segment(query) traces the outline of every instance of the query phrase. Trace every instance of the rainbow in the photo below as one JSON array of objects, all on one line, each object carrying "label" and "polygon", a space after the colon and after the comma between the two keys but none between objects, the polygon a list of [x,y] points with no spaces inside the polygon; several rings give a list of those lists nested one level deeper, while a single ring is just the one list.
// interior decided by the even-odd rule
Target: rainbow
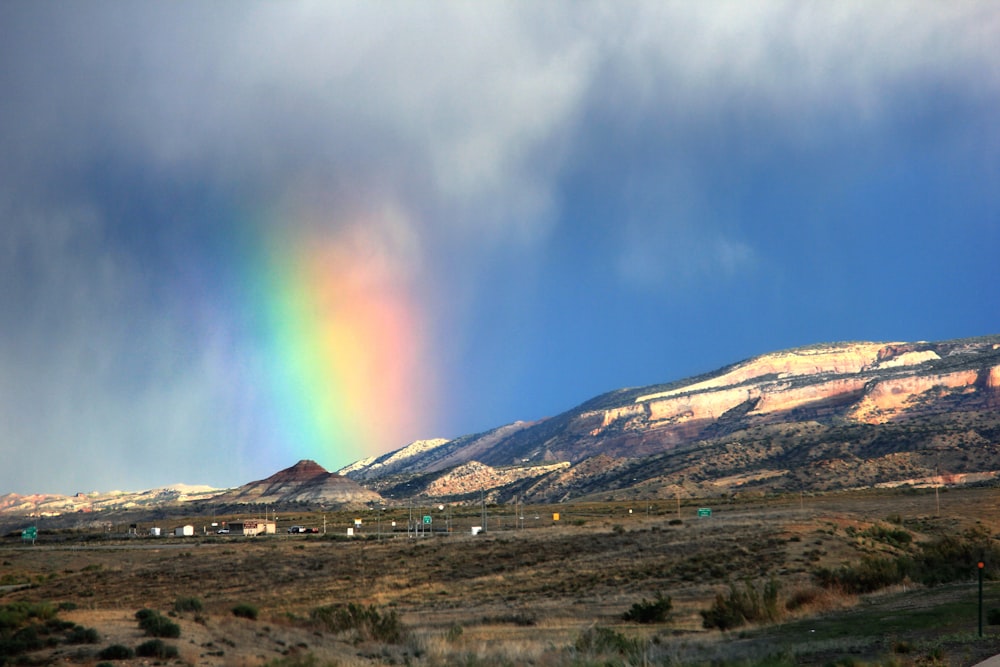
[{"label": "rainbow", "polygon": [[425,321],[405,272],[389,253],[380,252],[371,237],[379,229],[362,221],[343,229],[325,233],[305,224],[309,231],[272,230],[254,264],[250,296],[257,310],[258,344],[264,348],[265,402],[272,432],[285,460],[311,458],[332,469],[391,450],[426,436],[431,415],[434,384],[427,353]]}]

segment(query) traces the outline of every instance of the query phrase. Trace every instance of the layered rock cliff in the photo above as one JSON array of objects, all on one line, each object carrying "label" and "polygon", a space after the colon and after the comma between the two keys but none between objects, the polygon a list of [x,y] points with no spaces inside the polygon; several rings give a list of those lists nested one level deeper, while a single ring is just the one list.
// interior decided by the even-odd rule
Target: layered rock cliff
[{"label": "layered rock cliff", "polygon": [[429,455],[408,456],[389,478],[370,465],[346,472],[381,489],[405,493],[407,475],[421,474],[420,493],[446,496],[446,486],[433,485],[434,474],[446,474],[449,467],[475,461],[498,469],[566,462],[569,468],[542,471],[506,485],[510,494],[531,492],[550,500],[613,489],[637,493],[702,492],[742,488],[835,488],[896,483],[941,477],[943,465],[951,479],[988,480],[1000,464],[994,454],[1000,441],[1000,336],[937,342],[859,342],[816,345],[759,356],[698,378],[661,385],[613,391],[555,417],[530,424],[520,423],[436,445]]}]

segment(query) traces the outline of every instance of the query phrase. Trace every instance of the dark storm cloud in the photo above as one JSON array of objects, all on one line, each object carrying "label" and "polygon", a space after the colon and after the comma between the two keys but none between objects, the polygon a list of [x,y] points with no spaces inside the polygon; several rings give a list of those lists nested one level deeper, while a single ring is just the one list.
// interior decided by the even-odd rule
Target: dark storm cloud
[{"label": "dark storm cloud", "polygon": [[[11,471],[58,454],[69,460],[48,488],[121,486],[118,479],[202,482],[182,461],[199,454],[206,470],[231,470],[237,483],[250,474],[239,462],[256,437],[243,414],[259,398],[249,385],[233,398],[231,367],[254,368],[254,354],[236,349],[214,302],[224,296],[222,256],[237,215],[271,231],[314,225],[335,232],[345,220],[376,211],[364,242],[374,256],[427,295],[427,309],[454,348],[468,344],[496,322],[470,318],[538,299],[540,282],[565,269],[568,284],[606,271],[622,305],[636,292],[673,293],[703,281],[726,287],[749,275],[782,273],[778,258],[801,251],[774,238],[812,240],[834,218],[810,217],[806,200],[840,202],[858,191],[851,177],[857,171],[883,174],[924,151],[980,194],[996,186],[998,135],[993,119],[1000,93],[1000,13],[989,3],[768,2],[747,3],[441,3],[433,5],[294,3],[6,3],[0,6],[0,397],[0,446]],[[558,313],[559,302],[536,307]]]}]

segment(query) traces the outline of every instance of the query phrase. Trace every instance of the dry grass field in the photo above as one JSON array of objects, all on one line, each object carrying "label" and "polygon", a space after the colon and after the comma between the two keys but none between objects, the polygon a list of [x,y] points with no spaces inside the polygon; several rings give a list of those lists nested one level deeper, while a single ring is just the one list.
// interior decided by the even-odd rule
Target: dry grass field
[{"label": "dry grass field", "polygon": [[[987,622],[982,639],[977,631],[976,565],[956,580],[930,586],[905,578],[873,593],[861,594],[820,580],[816,574],[875,558],[902,558],[935,539],[974,534],[993,545],[1000,528],[1000,490],[980,489],[874,492],[688,501],[679,509],[673,500],[638,504],[606,503],[525,508],[519,520],[512,507],[488,507],[487,532],[473,537],[470,527],[483,524],[480,507],[412,508],[414,518],[430,515],[437,532],[406,533],[411,508],[390,508],[381,513],[279,513],[279,535],[254,538],[205,534],[209,520],[199,517],[158,522],[165,527],[191,522],[201,535],[191,538],[130,538],[43,530],[35,546],[8,536],[0,548],[0,630],[13,609],[46,609],[33,620],[8,622],[7,637],[49,616],[97,634],[70,641],[71,629],[16,656],[11,648],[0,664],[377,665],[672,665],[913,664],[969,665],[1000,651],[1000,628]],[[100,656],[112,644],[134,649],[151,640],[135,618],[138,610],[153,609],[178,627],[179,635],[161,640],[177,653],[119,660]],[[724,596],[749,591],[763,597],[767,616],[726,630],[704,628],[703,613]],[[1000,565],[986,549],[986,611],[1000,607]],[[625,618],[630,610],[649,610],[659,594],[671,600],[669,615],[650,623]],[[325,526],[326,535],[288,535],[288,525]],[[354,538],[345,536],[357,517],[364,523]],[[711,517],[698,517],[699,506],[712,507]]]}]

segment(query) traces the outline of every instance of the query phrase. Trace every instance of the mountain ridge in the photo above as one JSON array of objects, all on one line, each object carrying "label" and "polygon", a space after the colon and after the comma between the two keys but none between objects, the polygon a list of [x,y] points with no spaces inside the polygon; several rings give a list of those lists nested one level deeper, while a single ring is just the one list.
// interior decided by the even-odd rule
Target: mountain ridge
[{"label": "mountain ridge", "polygon": [[528,502],[558,502],[570,499],[648,498],[932,485],[993,483],[1000,475],[1000,335],[932,342],[850,342],[817,344],[755,356],[691,378],[608,391],[559,414],[532,422],[518,421],[459,438],[420,440],[392,452],[355,462],[333,474],[308,458],[268,477],[229,490],[179,484],[140,492],[0,495],[0,516],[86,515],[167,507],[238,507],[259,504],[340,507],[399,501],[415,497],[461,502],[488,498],[491,503],[519,498]]},{"label": "mountain ridge", "polygon": [[313,503],[343,505],[358,505],[381,500],[380,495],[363,487],[354,480],[339,474],[329,472],[313,460],[305,459],[264,479],[251,482],[213,497],[211,502],[222,504],[268,504]]},{"label": "mountain ridge", "polygon": [[[611,390],[553,417],[530,423],[518,422],[476,435],[464,436],[435,447],[434,456],[413,455],[389,474],[357,466],[346,474],[391,497],[420,493],[434,497],[448,497],[446,461],[456,468],[474,461],[508,473],[508,483],[485,490],[498,499],[531,493],[537,501],[553,501],[595,493],[719,493],[733,490],[807,488],[826,489],[908,483],[918,479],[988,479],[1000,465],[995,451],[1000,433],[1000,335],[932,342],[868,341],[817,344],[759,355],[692,378],[660,384]],[[622,474],[617,476],[597,469],[586,475],[572,468],[597,457]],[[532,478],[523,469],[561,462],[569,463],[569,469],[542,469]],[[691,463],[690,457],[719,458],[719,465]],[[940,453],[955,448],[973,448],[957,457]],[[636,490],[625,474],[646,485]],[[934,468],[943,465],[951,468],[944,477]],[[799,473],[804,465],[813,475],[809,480]],[[464,495],[456,484],[454,497]],[[798,437],[799,447],[787,446]]]}]

